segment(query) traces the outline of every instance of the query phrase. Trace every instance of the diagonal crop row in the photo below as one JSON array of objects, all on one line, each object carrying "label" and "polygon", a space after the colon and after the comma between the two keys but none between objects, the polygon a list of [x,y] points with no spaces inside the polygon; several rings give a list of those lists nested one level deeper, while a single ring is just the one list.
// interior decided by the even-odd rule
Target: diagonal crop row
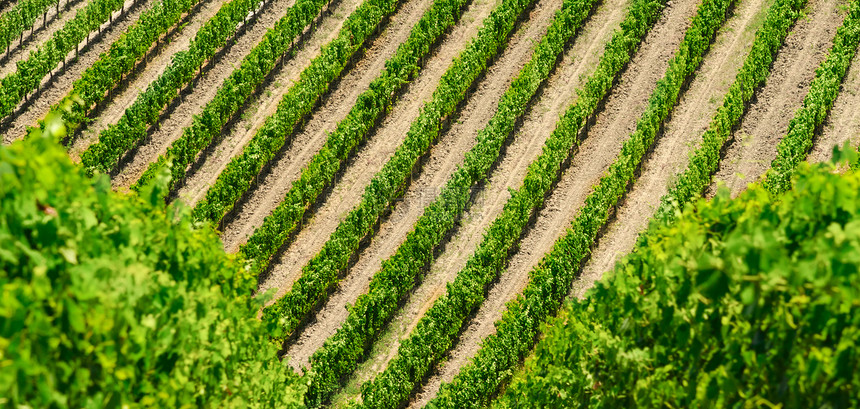
[{"label": "diagonal crop row", "polygon": [[[212,100],[208,102],[199,116],[195,116],[191,125],[183,130],[182,135],[168,147],[167,152],[150,165],[140,178],[131,188],[136,191],[145,185],[172,161],[170,191],[184,178],[187,168],[198,154],[220,133],[222,129],[236,114],[253,92],[265,79],[289,50],[295,39],[309,25],[330,0],[298,0],[251,51],[240,64],[222,83]],[[186,69],[178,67],[172,76],[162,76],[159,80],[166,93],[174,93],[186,83],[190,81]]]},{"label": "diagonal crop row", "polygon": [[301,276],[293,285],[288,293],[274,304],[263,311],[263,319],[269,327],[274,338],[282,338],[291,334],[314,307],[324,300],[328,290],[336,283],[340,271],[345,268],[351,255],[356,251],[362,238],[369,233],[384,210],[396,197],[412,173],[420,157],[426,154],[441,132],[444,118],[454,113],[472,85],[487,68],[489,63],[503,48],[519,17],[536,0],[502,0],[484,21],[482,27],[463,52],[451,64],[443,75],[430,101],[423,106],[418,117],[412,123],[403,142],[367,186],[360,202],[339,225],[320,251],[303,267]]},{"label": "diagonal crop row", "polygon": [[[531,216],[543,202],[558,176],[563,161],[575,143],[577,133],[586,116],[573,114],[577,120],[566,134],[567,143],[555,145],[549,143],[541,156],[529,166],[529,170],[521,188],[513,192],[500,215],[494,220],[484,238],[464,268],[447,288],[447,292],[437,300],[420,320],[410,336],[401,343],[397,354],[384,371],[373,380],[362,386],[363,408],[394,408],[407,399],[412,390],[453,344],[466,320],[483,302],[489,285],[496,279],[503,268],[508,255],[521,236]],[[589,230],[577,230],[573,236],[580,241],[588,240],[584,249],[589,250],[599,228],[607,218],[609,210],[624,193],[639,164],[657,137],[665,120],[676,105],[683,87],[699,66],[735,0],[705,0],[700,6],[675,55],[670,61],[665,76],[658,82],[645,111],[638,121],[636,129],[622,147],[621,153],[589,197],[578,220],[584,220]],[[564,281],[556,279],[545,282],[551,286],[542,290],[554,289],[566,295],[569,285],[563,287]],[[480,403],[468,399],[451,405],[458,408],[460,404],[475,405]],[[577,104],[571,109],[575,113],[591,110]],[[498,374],[491,379],[483,379],[485,383],[499,382]],[[562,247],[566,255],[571,248]],[[549,294],[539,294],[548,298]]]},{"label": "diagonal crop row", "polygon": [[701,144],[690,159],[686,170],[682,173],[666,195],[661,198],[661,202],[650,224],[671,223],[684,205],[700,195],[710,182],[719,165],[722,149],[741,119],[757,89],[765,83],[777,53],[799,15],[799,9],[806,0],[779,0],[770,8],[764,24],[757,33],[751,50],[724,99],[723,103],[703,135]]},{"label": "diagonal crop row", "polygon": [[470,188],[485,179],[493,163],[497,161],[502,147],[512,135],[517,122],[526,112],[529,104],[557,64],[565,45],[572,40],[582,23],[597,4],[597,0],[565,0],[530,60],[523,68],[502,97],[496,113],[478,135],[476,145],[466,155],[464,162],[449,179],[440,194],[419,219],[414,229],[391,258],[383,262],[381,270],[375,274],[370,284],[370,292],[359,297],[341,328],[311,357],[311,368],[306,377],[310,379],[305,401],[312,406],[322,404],[340,385],[340,380],[354,371],[371,343],[397,309],[398,303],[413,286],[423,267],[429,261],[434,250],[453,227],[467,205]]},{"label": "diagonal crop row", "polygon": [[[502,319],[495,324],[496,332],[485,339],[476,355],[458,374],[450,383],[443,384],[437,397],[428,404],[429,408],[456,407],[469,407],[469,402],[488,402],[503,383],[507,381],[518,362],[525,357],[536,341],[540,325],[555,312],[569,291],[574,275],[582,261],[587,255],[598,232],[607,220],[609,208],[615,204],[629,181],[612,182],[613,175],[621,171],[623,162],[618,162],[610,176],[604,178],[586,202],[586,206],[573,223],[567,234],[554,245],[553,249],[530,274],[530,281],[521,296],[509,303]],[[792,0],[779,0],[770,10],[763,28],[757,33],[752,52],[748,57],[725,98],[725,107],[738,101],[748,101],[749,97],[742,99],[743,85],[750,84],[754,88],[766,78],[772,60],[792,23],[797,17],[802,4]],[[733,111],[733,119],[724,124],[730,127],[738,121],[745,109],[745,102],[740,102],[738,111]],[[721,108],[715,116],[713,124],[728,118],[726,108]],[[765,70],[751,69],[765,62]],[[623,158],[630,165],[630,159]]]},{"label": "diagonal crop row", "polygon": [[802,105],[790,122],[787,133],[778,146],[778,154],[766,176],[764,185],[767,190],[776,195],[789,189],[791,185],[790,179],[796,167],[806,156],[813,143],[815,132],[826,118],[839,92],[842,82],[860,43],[860,1],[855,0],[850,5],[849,12],[842,25],[838,30],[828,55],[818,68]]},{"label": "diagonal crop row", "polygon": [[129,30],[113,43],[107,53],[101,55],[96,62],[85,70],[80,79],[74,82],[72,90],[61,102],[52,107],[56,112],[60,106],[70,107],[61,111],[69,127],[74,128],[83,121],[89,109],[103,100],[106,93],[120,82],[124,76],[133,70],[136,64],[162,35],[179,22],[181,17],[192,9],[201,0],[163,0],[144,12]]},{"label": "diagonal crop row", "polygon": [[0,49],[6,49],[8,53],[11,42],[17,37],[23,39],[23,33],[27,28],[32,27],[36,19],[40,16],[44,16],[50,6],[55,5],[59,11],[59,0],[20,0],[9,10],[0,16]]},{"label": "diagonal crop row", "polygon": [[322,51],[300,75],[300,79],[292,86],[279,103],[276,112],[266,120],[262,127],[251,139],[240,154],[233,158],[206,193],[205,197],[194,207],[193,214],[196,219],[218,223],[244,193],[248,190],[263,167],[273,159],[306,116],[310,114],[319,99],[328,89],[331,83],[340,76],[354,54],[360,50],[371,36],[395,10],[400,0],[365,0],[353,14],[347,19],[337,37],[324,47]]},{"label": "diagonal crop row", "polygon": [[[161,112],[168,104],[176,98],[181,88],[190,82],[207,61],[236,34],[251,12],[261,7],[261,0],[233,0],[221,6],[217,13],[196,33],[187,50],[175,54],[165,71],[141,93],[136,98],[117,123],[100,132],[98,142],[92,145],[81,155],[82,162],[89,172],[97,171],[108,172],[116,166],[122,155],[146,137],[148,127],[156,123]],[[84,108],[72,113],[82,118],[86,113],[86,106],[79,106]]]},{"label": "diagonal crop row", "polygon": [[38,49],[30,53],[27,59],[17,62],[17,70],[13,73],[0,80],[0,118],[4,118],[11,114],[20,101],[30,92],[38,88],[43,78],[61,62],[72,49],[76,50],[80,42],[87,38],[90,32],[97,29],[111,16],[113,12],[123,7],[124,0],[92,0]]},{"label": "diagonal crop row", "polygon": [[388,112],[400,90],[419,73],[421,61],[430,53],[432,46],[440,40],[447,29],[451,27],[458,21],[465,6],[470,0],[436,0],[411,31],[409,36],[386,63],[383,71],[357,99],[356,103],[344,119],[339,122],[334,132],[328,136],[324,145],[313,157],[289,190],[284,199],[240,249],[246,259],[254,261],[254,271],[258,274],[265,271],[273,254],[284,245],[290,235],[296,231],[307,211],[332,181],[343,164],[359,144],[367,138],[374,126]]}]

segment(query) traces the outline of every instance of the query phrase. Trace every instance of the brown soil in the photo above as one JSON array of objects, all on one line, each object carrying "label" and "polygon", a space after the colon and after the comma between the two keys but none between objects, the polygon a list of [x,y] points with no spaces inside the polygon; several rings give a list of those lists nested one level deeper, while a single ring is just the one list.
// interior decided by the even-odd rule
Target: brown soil
[{"label": "brown soil", "polygon": [[259,94],[252,98],[237,122],[222,132],[223,139],[215,143],[212,154],[198,158],[202,163],[199,169],[189,176],[179,193],[181,199],[192,206],[203,197],[208,189],[216,180],[219,174],[236,155],[240,154],[246,144],[264,124],[266,119],[276,112],[278,104],[294,82],[298,80],[302,71],[310,64],[311,60],[319,55],[321,47],[333,40],[337,35],[347,17],[362,3],[356,0],[342,1],[333,8],[331,13],[326,13],[319,22],[319,26],[311,33],[310,37],[285,64],[274,73],[271,81],[266,83]]},{"label": "brown soil", "polygon": [[796,110],[800,108],[813,78],[815,70],[827,54],[837,29],[841,24],[844,14],[838,8],[839,0],[810,0],[808,7],[811,12],[798,20],[778,55],[766,84],[758,93],[743,119],[740,127],[733,135],[713,182],[706,192],[706,197],[714,197],[719,185],[725,185],[733,196],[745,189],[748,183],[756,181],[766,172],[777,153],[777,146],[787,130],[788,124]]},{"label": "brown soil", "polygon": [[[107,51],[112,43],[138,19],[141,13],[147,9],[153,4],[155,0],[149,0],[141,2],[134,0],[127,0],[125,6],[127,11],[121,19],[114,18],[113,23],[106,22],[102,26],[102,33],[100,37],[95,37],[96,32],[91,33],[91,39],[85,51],[79,52],[78,58],[74,59],[75,51],[70,52],[66,59],[66,69],[62,70],[63,64],[59,63],[55,69],[53,79],[49,75],[43,79],[40,93],[26,102],[27,109],[17,114],[8,126],[4,139],[5,144],[23,137],[26,133],[26,127],[36,125],[38,119],[43,118],[48,112],[51,106],[56,103],[70,91],[75,80],[79,79],[84,71],[100,58],[100,54]],[[86,40],[78,47],[83,51]],[[143,3],[132,7],[136,2]]]},{"label": "brown soil", "polygon": [[[433,148],[419,176],[413,180],[402,199],[395,204],[392,214],[385,220],[369,246],[360,253],[357,262],[318,315],[315,322],[308,326],[288,352],[296,365],[305,363],[309,357],[345,320],[347,311],[341,306],[354,303],[360,294],[366,293],[372,276],[378,271],[383,260],[389,258],[404,240],[426,207],[437,195],[450,176],[462,162],[465,154],[474,144],[478,131],[486,125],[497,109],[498,101],[514,77],[531,57],[533,46],[545,32],[555,12],[561,5],[544,2],[536,6],[526,24],[512,39],[509,47],[492,66],[471,97],[458,118],[449,131],[442,134],[439,141]],[[390,121],[381,129],[380,134],[390,136],[396,145],[402,138],[402,132],[408,125]],[[374,155],[366,149],[356,162],[360,169],[365,157],[371,160]],[[361,181],[361,188],[369,183],[369,179]],[[348,186],[341,189],[347,192]]]},{"label": "brown soil", "polygon": [[[136,182],[149,165],[165,152],[170,144],[181,136],[185,128],[191,126],[194,115],[199,115],[207,104],[213,99],[223,82],[239,66],[241,62],[262,39],[267,31],[273,27],[295,0],[274,0],[262,14],[240,34],[236,37],[225,53],[208,67],[204,66],[203,74],[195,80],[192,87],[172,109],[146,142],[141,145],[133,158],[113,179],[114,187],[126,188]],[[329,29],[337,30],[346,17],[327,16],[322,18],[320,28],[313,31],[310,39],[295,57],[289,59],[282,69],[276,68],[276,75],[288,75],[293,74],[297,79],[298,73],[318,52],[319,46],[325,43]],[[259,98],[253,99],[247,112],[254,110],[261,97],[264,102],[277,97],[277,78],[264,89]],[[246,130],[235,125],[222,131],[227,141],[237,129]],[[194,184],[194,176],[208,176],[205,165],[193,175],[189,182]],[[212,155],[212,159],[221,159],[219,150]],[[347,7],[355,2],[346,1],[341,5]],[[270,99],[266,96],[267,92],[272,95]]]},{"label": "brown soil", "polygon": [[67,7],[67,2],[61,2],[59,16],[57,15],[55,7],[49,7],[47,14],[47,24],[43,25],[43,18],[38,18],[35,22],[33,27],[24,31],[23,41],[19,42],[17,38],[13,40],[10,45],[10,51],[7,58],[5,49],[0,52],[2,64],[0,67],[0,78],[7,76],[16,70],[17,66],[17,61],[26,59],[32,51],[34,51],[44,44],[55,32],[59,30],[70,20],[74,17],[78,10],[82,9],[89,1],[84,0],[68,0],[73,3]]},{"label": "brown soil", "polygon": [[[329,196],[321,203],[318,210],[299,233],[292,245],[287,248],[282,255],[274,260],[272,272],[260,289],[279,288],[278,298],[285,293],[300,274],[302,267],[318,252],[342,219],[359,201],[365,186],[395,150],[425,101],[429,100],[439,80],[452,61],[464,48],[480,27],[480,23],[489,13],[495,1],[478,1],[465,10],[462,19],[443,40],[438,52],[429,58],[424,67],[407,91],[394,105],[382,124],[346,167],[343,176]],[[417,21],[431,2],[422,2],[422,7],[413,11],[412,20]],[[338,117],[343,118],[357,97],[357,93],[350,100],[350,106],[343,107]],[[366,82],[361,85],[363,91],[379,71],[370,71]],[[407,38],[412,25],[406,25],[402,30],[401,41]],[[311,155],[294,160],[303,166],[307,163]],[[294,168],[293,179],[297,178],[300,168]],[[337,123],[330,123],[331,130]],[[387,55],[393,55],[393,48]],[[319,138],[325,139],[324,132]]]},{"label": "brown soil", "polygon": [[[257,187],[253,189],[248,200],[242,207],[242,217],[237,218],[225,227],[222,238],[228,251],[235,251],[243,243],[282,200],[302,171],[322,146],[330,133],[336,129],[337,123],[344,119],[356,102],[358,97],[381,72],[385,63],[408,36],[412,28],[430,6],[432,0],[419,0],[406,3],[392,17],[382,34],[371,43],[364,57],[344,77],[318,110],[314,112],[304,128],[298,133],[283,155],[275,160],[272,168]],[[375,167],[365,170],[372,175],[376,171]],[[328,235],[324,237],[311,236],[323,241]],[[310,244],[306,240],[302,240],[303,245]],[[385,158],[391,153],[385,153]]]},{"label": "brown soil", "polygon": [[77,160],[79,156],[87,147],[96,142],[99,134],[110,125],[117,123],[125,111],[148,86],[163,73],[175,53],[186,50],[200,27],[215,15],[225,0],[208,1],[204,0],[200,9],[192,9],[195,13],[181,30],[170,30],[167,37],[158,41],[165,45],[155,48],[155,52],[147,56],[144,65],[138,67],[139,73],[132,75],[130,80],[126,79],[123,85],[125,88],[115,93],[105,106],[74,142],[70,148],[70,155]]},{"label": "brown soil", "polygon": [[612,268],[616,261],[631,251],[640,232],[644,230],[660,202],[661,197],[667,193],[669,184],[687,166],[689,156],[700,143],[702,134],[707,128],[750,50],[757,30],[762,26],[771,0],[744,0],[737,5],[734,15],[726,22],[688,89],[682,98],[665,128],[664,133],[658,140],[653,151],[642,166],[640,175],[622,203],[617,209],[615,218],[609,225],[571,291],[572,296],[580,297],[606,271]]},{"label": "brown soil", "polygon": [[860,140],[860,57],[860,49],[859,48],[843,82],[841,90],[824,125],[821,136],[816,141],[809,155],[809,162],[821,162],[832,158],[832,150],[834,146],[842,146],[846,141],[850,141],[851,146],[856,148]]}]

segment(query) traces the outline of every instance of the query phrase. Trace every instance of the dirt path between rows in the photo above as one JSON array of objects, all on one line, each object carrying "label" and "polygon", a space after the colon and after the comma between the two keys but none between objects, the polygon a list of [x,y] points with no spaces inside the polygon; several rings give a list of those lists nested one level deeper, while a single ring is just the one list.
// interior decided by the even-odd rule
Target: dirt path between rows
[{"label": "dirt path between rows", "polygon": [[640,176],[617,209],[615,219],[611,221],[571,291],[571,295],[579,297],[608,271],[613,267],[616,261],[631,251],[640,232],[644,230],[671,182],[687,166],[689,156],[699,145],[703,134],[723,100],[752,46],[756,31],[761,27],[772,0],[744,0],[737,4],[734,13],[722,28],[704,61],[666,126],[663,135],[657,141],[653,151],[642,165]]},{"label": "dirt path between rows", "polygon": [[[106,22],[102,26],[102,35],[96,40],[94,36],[98,31],[91,33],[91,39],[86,50],[80,52],[77,59],[74,58],[75,52],[71,51],[67,57],[66,68],[62,70],[63,62],[59,63],[55,69],[53,79],[49,75],[42,80],[41,93],[26,103],[27,109],[16,116],[9,125],[4,136],[4,142],[8,143],[15,139],[19,139],[25,136],[27,127],[36,125],[38,120],[44,118],[52,105],[56,103],[70,91],[74,82],[81,77],[82,73],[100,58],[101,54],[107,51],[112,43],[132,25],[139,17],[141,13],[153,5],[156,0],[146,0],[133,7],[135,0],[127,0],[125,4],[126,14],[120,19],[114,18],[113,23]],[[79,48],[84,49],[85,40]]]},{"label": "dirt path between rows", "polygon": [[704,195],[709,198],[715,195],[720,185],[724,184],[734,197],[747,187],[748,183],[756,181],[766,172],[777,153],[777,146],[787,130],[789,121],[801,106],[817,67],[824,58],[832,43],[832,39],[841,23],[845,13],[838,9],[839,0],[809,0],[808,9],[812,11],[806,16],[800,17],[779,52],[766,84],[758,93],[743,119],[740,128],[734,133],[712,183]]},{"label": "dirt path between rows", "polygon": [[145,65],[137,69],[140,71],[125,80],[124,89],[115,93],[98,115],[74,141],[70,149],[70,155],[77,160],[80,154],[92,144],[97,142],[99,134],[110,125],[117,123],[125,111],[148,86],[152,82],[160,76],[170,62],[175,53],[186,50],[200,27],[216,14],[222,4],[230,0],[220,0],[208,1],[204,0],[195,14],[188,19],[187,25],[174,32],[168,31],[169,36],[160,40],[163,45],[156,48],[156,53],[152,53],[146,57]]},{"label": "dirt path between rows", "polygon": [[[358,296],[367,292],[370,280],[379,269],[383,260],[392,256],[414,226],[426,206],[433,201],[450,176],[462,162],[467,151],[474,146],[476,136],[496,112],[499,100],[515,76],[531,57],[534,44],[543,36],[554,14],[561,6],[545,0],[537,4],[523,28],[512,37],[508,47],[490,68],[449,130],[441,135],[439,141],[431,150],[427,161],[402,198],[394,205],[392,213],[383,221],[378,232],[369,245],[360,253],[357,261],[339,287],[316,317],[316,321],[307,327],[298,340],[288,351],[296,366],[305,364],[312,353],[341,326],[347,315],[343,305],[355,303]],[[379,132],[386,139],[391,139],[392,151],[401,141],[408,122],[400,124],[393,118]],[[367,169],[376,154],[372,146],[367,146],[351,168]],[[362,191],[371,179],[364,173],[351,175],[347,173],[350,185],[357,179],[361,181],[354,189],[348,184],[340,190],[346,192],[352,189]],[[407,95],[412,103],[420,103],[425,99]]]},{"label": "dirt path between rows", "polygon": [[[359,95],[368,89],[369,85],[383,70],[385,62],[393,56],[400,44],[407,39],[412,28],[432,4],[432,0],[418,0],[408,2],[395,12],[379,37],[373,40],[364,55],[333,89],[331,94],[311,117],[302,130],[298,132],[282,156],[276,158],[271,169],[258,186],[251,191],[248,199],[242,206],[240,216],[231,221],[225,228],[222,237],[226,249],[231,252],[236,251],[239,245],[244,242],[282,200],[300,174],[325,142],[329,134],[335,130],[338,123],[345,118],[354,105]],[[306,240],[301,240],[303,247],[311,244]],[[328,238],[311,235],[319,241]]]},{"label": "dirt path between rows", "polygon": [[[495,1],[480,0],[466,9],[460,21],[443,40],[436,53],[429,57],[419,75],[394,105],[383,123],[347,165],[345,171],[329,196],[324,199],[317,211],[282,254],[274,259],[271,274],[261,285],[261,289],[278,288],[277,298],[285,294],[301,273],[301,269],[322,247],[340,221],[357,203],[366,183],[360,183],[356,177],[368,180],[379,170],[400,142],[425,101],[429,100],[439,80],[452,61],[465,47],[472,37],[476,34],[481,22],[489,13]],[[301,164],[292,168],[292,179],[297,178],[300,171],[306,164],[314,152],[308,152],[296,161]],[[362,85],[362,91],[381,71],[384,61],[374,61],[377,69],[367,72],[366,81]],[[420,10],[415,9],[411,18],[417,21],[431,2],[427,2]],[[400,41],[405,41],[412,26],[401,27]],[[340,108],[338,118],[344,117],[352,105]],[[357,94],[350,97],[350,104],[356,100]],[[337,123],[327,123],[332,131]],[[385,54],[393,55],[394,48]],[[326,133],[317,137],[324,140]],[[323,144],[321,140],[315,150]],[[367,155],[373,151],[376,155]]]},{"label": "dirt path between rows", "polygon": [[37,18],[32,27],[24,31],[23,41],[19,42],[17,38],[11,41],[9,55],[4,48],[0,54],[0,78],[9,75],[17,69],[17,61],[25,59],[29,56],[30,52],[34,51],[43,45],[55,32],[59,30],[70,20],[74,17],[78,10],[82,9],[89,2],[86,0],[70,0],[67,2],[62,2],[60,6],[60,12],[58,17],[55,7],[49,7],[47,14],[47,24],[43,26],[43,18]]},{"label": "dirt path between rows", "polygon": [[271,80],[265,83],[258,95],[252,97],[245,110],[236,122],[223,131],[223,139],[215,142],[213,152],[197,158],[201,168],[189,174],[185,184],[179,191],[179,197],[192,206],[202,199],[210,186],[214,183],[221,172],[233,158],[241,153],[244,147],[264,124],[266,119],[276,112],[278,104],[291,87],[300,77],[301,72],[310,64],[311,60],[319,55],[322,47],[337,37],[338,32],[348,17],[362,2],[357,0],[344,0],[335,5],[330,12],[326,12],[306,42],[301,45],[293,57],[289,58],[281,68],[276,68]]},{"label": "dirt path between rows", "polygon": [[834,146],[842,146],[846,141],[850,141],[851,146],[856,148],[860,140],[860,49],[858,49],[844,80],[840,92],[835,101],[828,118],[824,124],[822,132],[815,142],[809,156],[809,161],[813,163],[826,161],[832,158],[832,150]]},{"label": "dirt path between rows", "polygon": [[[113,179],[114,187],[126,188],[136,182],[149,165],[165,152],[170,144],[181,136],[185,128],[191,126],[194,116],[201,114],[204,108],[214,97],[226,78],[237,68],[254,47],[258,45],[265,35],[285,14],[287,9],[294,4],[296,0],[274,0],[262,14],[238,36],[226,52],[209,66],[193,85],[191,91],[185,95],[145,143],[140,146],[134,157]],[[255,109],[260,101],[269,102],[280,95],[278,80],[283,77],[298,78],[298,74],[319,51],[319,47],[327,42],[329,37],[328,30],[337,30],[346,18],[339,15],[343,7],[350,11],[358,0],[344,2],[333,10],[334,14],[324,14],[317,27],[295,56],[289,58],[281,68],[275,67],[275,80],[266,86],[258,98],[252,97],[247,111],[236,113],[244,118],[251,111]],[[221,158],[224,144],[229,144],[237,130],[245,131],[244,124],[239,122],[222,131],[223,140],[215,142],[217,148],[211,153],[197,159],[203,161],[203,166],[193,174],[189,174],[189,183],[194,183],[195,177],[206,177],[208,161],[230,160]],[[188,199],[180,195],[184,201]]]}]

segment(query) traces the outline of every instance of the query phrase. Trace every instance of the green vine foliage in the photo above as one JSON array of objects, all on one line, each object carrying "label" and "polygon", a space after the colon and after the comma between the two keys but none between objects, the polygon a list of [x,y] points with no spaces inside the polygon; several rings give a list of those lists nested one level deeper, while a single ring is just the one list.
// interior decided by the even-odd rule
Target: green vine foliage
[{"label": "green vine foliage", "polygon": [[640,246],[579,301],[568,304],[556,318],[543,328],[546,337],[495,406],[503,408],[546,407],[576,408],[657,407],[725,407],[846,408],[859,406],[860,374],[857,370],[860,360],[854,344],[860,335],[860,292],[857,285],[860,260],[860,174],[836,174],[832,164],[799,165],[792,191],[776,196],[756,184],[734,201],[725,191],[709,202],[702,200],[682,213],[674,224],[650,230],[648,244]]},{"label": "green vine foliage", "polygon": [[54,140],[61,135],[35,136],[0,148],[0,366],[0,406],[21,408],[222,407],[300,407],[304,387],[297,384],[298,376],[276,358],[276,351],[255,315],[261,303],[249,296],[255,280],[240,264],[224,253],[214,231],[194,228],[189,212],[178,207],[165,208],[158,193],[168,179],[165,172],[139,196],[114,193],[106,176],[88,179]]}]

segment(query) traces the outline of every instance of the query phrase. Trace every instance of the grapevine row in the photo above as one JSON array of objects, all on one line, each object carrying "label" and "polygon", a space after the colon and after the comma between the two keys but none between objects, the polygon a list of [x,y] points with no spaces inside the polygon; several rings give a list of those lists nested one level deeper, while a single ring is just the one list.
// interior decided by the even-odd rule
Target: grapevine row
[{"label": "grapevine row", "polygon": [[[232,72],[222,83],[213,99],[208,102],[199,116],[195,116],[191,125],[183,130],[182,135],[168,147],[167,152],[151,164],[131,189],[138,190],[145,185],[172,161],[170,185],[171,190],[184,178],[187,168],[198,154],[215,138],[220,134],[222,129],[235,115],[255,89],[261,84],[287,52],[297,36],[312,22],[329,0],[298,0],[265,36],[261,42],[244,58],[239,67]],[[174,76],[164,76],[162,82],[152,87],[164,87],[164,93],[175,92],[169,89],[177,90],[190,80],[185,80],[184,68],[176,68]]]},{"label": "grapevine row", "polygon": [[[609,186],[622,186],[628,182],[619,182],[613,185],[609,176],[605,178],[586,202],[586,206],[581,212],[566,235],[555,244],[552,250],[530,274],[530,281],[522,295],[507,305],[507,310],[500,321],[495,324],[496,332],[485,339],[476,355],[450,383],[442,384],[438,396],[427,406],[431,408],[452,407],[469,407],[469,402],[487,402],[508,378],[516,365],[528,352],[536,341],[540,324],[555,312],[568,292],[578,266],[587,255],[597,233],[606,221],[609,209],[624,192]],[[724,106],[717,113],[712,124],[723,123],[731,128],[744,112],[749,96],[743,99],[742,94],[745,84],[750,84],[754,88],[766,79],[771,64],[766,63],[763,70],[753,69],[765,61],[772,61],[790,26],[797,17],[802,4],[792,0],[779,0],[770,10],[764,26],[758,32],[751,52],[725,98]],[[727,107],[741,100],[731,119],[727,115]],[[616,173],[620,171],[621,165],[615,165]]]},{"label": "grapevine row", "polygon": [[404,141],[367,186],[359,205],[351,211],[339,225],[320,251],[303,267],[301,276],[292,286],[289,292],[274,304],[263,311],[263,319],[272,330],[275,339],[289,335],[313,308],[325,299],[328,290],[336,283],[340,271],[344,269],[351,256],[358,248],[360,240],[369,233],[383,211],[398,194],[412,173],[420,157],[426,154],[441,132],[443,118],[452,114],[464,99],[469,88],[486,69],[489,61],[502,50],[518,18],[534,0],[503,0],[484,21],[477,35],[444,73],[430,101],[423,106],[418,117],[411,124]]},{"label": "grapevine row", "polygon": [[388,112],[400,90],[418,74],[421,63],[429,53],[433,45],[441,39],[444,32],[459,20],[462,10],[469,0],[436,0],[411,31],[409,36],[386,63],[383,71],[357,99],[355,104],[345,118],[339,122],[334,132],[330,134],[322,148],[313,157],[272,214],[266,217],[263,223],[240,249],[246,260],[254,260],[254,270],[258,274],[267,267],[272,256],[296,230],[309,207],[314,203],[356,147],[367,138],[373,127]]},{"label": "grapevine row", "polygon": [[14,38],[18,37],[20,41],[23,37],[23,33],[28,27],[32,27],[36,19],[40,16],[44,16],[50,6],[55,4],[59,10],[59,0],[20,0],[14,7],[0,16],[0,49],[5,48],[8,52],[10,45]]},{"label": "grapevine row", "polygon": [[68,126],[74,128],[84,120],[88,110],[103,100],[107,92],[112,89],[135,67],[136,63],[169,28],[174,26],[184,14],[190,11],[200,0],[163,0],[144,12],[129,30],[111,45],[109,51],[101,56],[94,64],[86,69],[80,78],[73,84],[73,88],[63,100],[51,109],[56,111],[62,105],[70,108],[61,110]]},{"label": "grapevine row", "polygon": [[[395,408],[407,398],[414,387],[453,344],[466,320],[483,302],[488,287],[504,267],[507,256],[522,234],[531,216],[542,203],[558,176],[562,160],[570,151],[576,138],[569,131],[566,144],[552,145],[548,143],[542,155],[530,165],[525,181],[505,205],[502,212],[494,221],[473,255],[448,288],[446,294],[439,298],[420,320],[410,336],[401,343],[397,354],[384,371],[373,380],[362,386],[363,408]],[[665,120],[676,104],[683,86],[700,64],[735,0],[705,0],[700,6],[674,58],[670,61],[666,74],[658,83],[644,114],[638,121],[636,129],[623,146],[620,154],[600,183],[589,196],[578,220],[586,221],[587,230],[577,230],[573,236],[578,240],[588,240],[584,249],[589,249],[599,227],[608,216],[608,212],[624,192],[640,162],[657,136]],[[554,290],[566,296],[569,285],[563,286],[565,280],[540,281],[549,285],[541,290]],[[550,297],[550,293],[537,294],[554,302],[549,306],[560,304],[561,298]],[[577,130],[586,116],[572,115],[579,120],[571,130]],[[573,109],[574,113],[591,110],[581,108],[578,102]],[[479,403],[466,399],[462,404],[475,405]],[[566,256],[572,248],[562,247],[563,252]],[[576,270],[570,269],[566,274],[573,274]],[[459,407],[459,403],[452,403],[453,407]],[[598,70],[598,78],[604,73]]]},{"label": "grapevine row", "polygon": [[328,89],[332,81],[339,77],[351,58],[394,11],[400,0],[366,0],[346,21],[336,39],[332,40],[301,74],[299,79],[290,89],[280,102],[275,113],[267,119],[261,128],[244,148],[241,154],[232,159],[207,192],[205,196],[193,209],[193,214],[197,220],[207,220],[217,224],[226,213],[232,209],[236,202],[251,186],[255,178],[266,164],[271,161],[284,145],[298,125],[312,110],[318,100]]},{"label": "grapevine row", "polygon": [[799,15],[799,9],[807,0],[779,0],[769,9],[764,25],[757,33],[751,50],[724,99],[723,103],[703,135],[701,144],[690,159],[686,169],[663,198],[650,224],[671,223],[684,205],[699,195],[711,182],[712,176],[718,167],[722,149],[741,119],[756,90],[765,83],[777,53]]},{"label": "grapevine row", "polygon": [[13,73],[0,80],[0,118],[4,118],[11,114],[20,101],[30,92],[38,88],[42,80],[59,62],[63,61],[68,53],[73,49],[77,50],[79,43],[85,39],[91,31],[99,28],[114,12],[123,6],[125,0],[92,0],[81,10],[36,51],[31,52],[28,58],[17,62],[17,70]]},{"label": "grapevine row", "polygon": [[311,368],[307,376],[310,380],[306,400],[311,405],[321,404],[339,385],[339,380],[353,372],[372,341],[397,309],[398,303],[413,286],[423,267],[429,261],[433,252],[461,215],[469,199],[470,188],[485,179],[492,165],[498,158],[501,148],[513,133],[516,123],[525,113],[530,103],[557,63],[564,47],[573,37],[598,1],[592,0],[565,0],[538,46],[532,58],[523,68],[502,97],[496,112],[486,127],[479,132],[476,145],[465,155],[465,163],[451,176],[437,199],[426,209],[413,230],[391,258],[383,262],[381,270],[375,274],[370,284],[370,292],[359,297],[341,328],[311,357]]},{"label": "grapevine row", "polygon": [[178,94],[181,88],[193,79],[198,71],[238,30],[250,12],[260,7],[260,0],[233,0],[221,6],[214,16],[196,33],[187,50],[175,54],[165,71],[138,96],[116,124],[112,124],[100,133],[98,142],[90,146],[81,156],[82,162],[89,172],[97,171],[108,172],[115,166],[123,154],[146,137],[148,127],[156,123],[161,112]]},{"label": "grapevine row", "polygon": [[819,67],[804,99],[802,107],[790,121],[787,133],[778,146],[778,154],[767,174],[764,184],[766,189],[774,194],[779,194],[790,188],[790,179],[796,167],[806,156],[813,143],[815,132],[826,118],[839,92],[843,80],[860,42],[860,1],[855,0],[850,4],[849,12],[842,25],[838,30],[828,55]]}]

